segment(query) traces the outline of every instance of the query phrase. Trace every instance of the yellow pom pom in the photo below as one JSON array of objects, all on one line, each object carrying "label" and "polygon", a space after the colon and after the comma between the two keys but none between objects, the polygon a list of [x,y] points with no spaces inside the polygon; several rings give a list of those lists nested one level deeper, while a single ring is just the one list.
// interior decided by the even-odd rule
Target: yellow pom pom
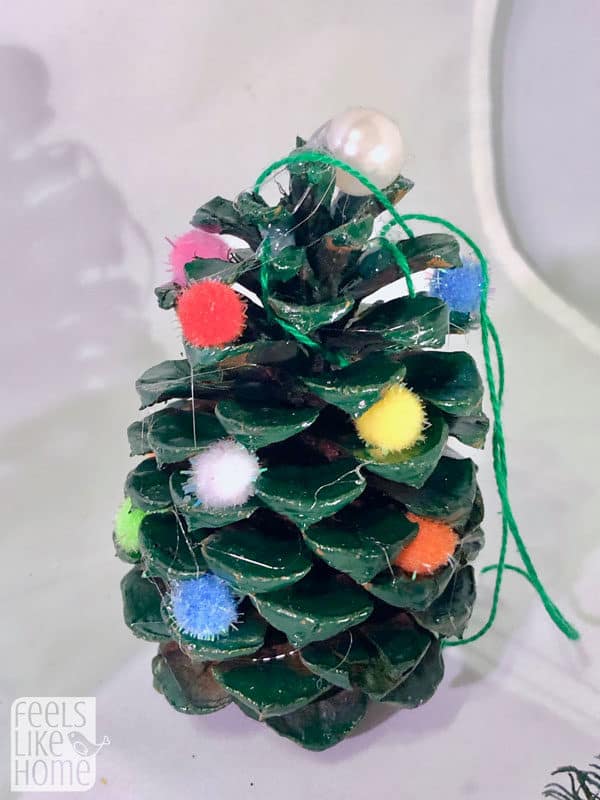
[{"label": "yellow pom pom", "polygon": [[384,391],[380,399],[356,420],[356,430],[366,444],[379,449],[383,453],[403,450],[411,447],[422,439],[423,432],[427,419],[421,399],[404,385],[394,384]]}]

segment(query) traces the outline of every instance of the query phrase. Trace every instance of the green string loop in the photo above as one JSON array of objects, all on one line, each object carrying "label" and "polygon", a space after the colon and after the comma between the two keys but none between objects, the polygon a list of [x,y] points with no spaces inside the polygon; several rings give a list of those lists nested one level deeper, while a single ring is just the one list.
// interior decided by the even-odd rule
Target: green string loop
[{"label": "green string loop", "polygon": [[[504,563],[508,533],[512,535],[527,574],[527,578],[538,594],[549,616],[560,630],[571,640],[577,640],[580,634],[565,618],[549,596],[536,571],[513,514],[509,497],[505,439],[502,421],[502,407],[505,379],[503,352],[498,333],[488,313],[489,273],[487,260],[478,246],[465,232],[444,218],[422,214],[403,215],[403,220],[420,220],[443,226],[463,240],[473,251],[480,263],[482,271],[482,285],[480,307],[481,334],[487,382],[493,414],[493,435],[492,442],[493,464],[497,488],[501,504],[503,524],[500,558],[497,565],[493,565],[497,571],[493,602],[488,620],[478,632],[463,640],[443,643],[448,646],[466,644],[482,637],[493,624],[497,613],[497,600],[502,582],[504,570],[513,567]],[[490,341],[493,347],[498,375],[498,385],[494,373]]]},{"label": "green string loop", "polygon": [[[273,163],[263,171],[255,183],[254,191],[258,192],[266,179],[275,171],[295,163],[321,163],[343,170],[368,188],[392,218],[381,228],[380,237],[382,244],[392,252],[399,267],[405,275],[410,296],[414,298],[414,289],[408,263],[402,251],[385,236],[397,224],[410,239],[415,235],[406,221],[424,221],[443,226],[460,238],[473,250],[481,265],[482,277],[480,308],[481,334],[486,377],[493,415],[492,453],[494,473],[502,511],[502,534],[498,563],[484,568],[483,572],[497,571],[490,613],[486,622],[476,633],[464,639],[454,641],[444,640],[443,646],[459,646],[478,640],[491,628],[497,615],[500,593],[505,569],[515,571],[524,576],[535,589],[552,621],[571,640],[579,639],[579,633],[565,618],[549,596],[536,571],[513,514],[508,491],[508,472],[505,440],[502,421],[502,406],[505,382],[504,361],[500,338],[488,312],[489,274],[487,261],[477,244],[462,230],[444,218],[425,214],[400,215],[386,195],[358,170],[328,154],[308,150],[295,152]],[[263,302],[268,314],[269,257],[270,247],[267,239],[260,253]],[[509,533],[513,538],[525,569],[505,564]],[[284,321],[277,318],[277,322],[295,338],[312,348],[321,348],[318,344]],[[494,373],[492,347],[498,378]]]}]

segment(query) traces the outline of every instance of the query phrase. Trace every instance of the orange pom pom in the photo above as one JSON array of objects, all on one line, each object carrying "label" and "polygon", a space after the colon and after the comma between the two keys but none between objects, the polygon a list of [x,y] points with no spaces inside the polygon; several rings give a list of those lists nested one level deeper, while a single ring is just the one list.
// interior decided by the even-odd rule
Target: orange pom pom
[{"label": "orange pom pom", "polygon": [[242,334],[246,323],[246,306],[239,294],[228,285],[218,281],[205,280],[192,285],[180,295],[177,305],[177,311],[184,338],[191,344],[198,347],[219,347],[234,341]]},{"label": "orange pom pom", "polygon": [[418,575],[431,574],[440,567],[446,564],[456,549],[459,540],[455,531],[445,523],[408,513],[407,517],[410,521],[418,524],[418,531],[416,536],[398,555],[394,561],[394,564],[409,573]]}]

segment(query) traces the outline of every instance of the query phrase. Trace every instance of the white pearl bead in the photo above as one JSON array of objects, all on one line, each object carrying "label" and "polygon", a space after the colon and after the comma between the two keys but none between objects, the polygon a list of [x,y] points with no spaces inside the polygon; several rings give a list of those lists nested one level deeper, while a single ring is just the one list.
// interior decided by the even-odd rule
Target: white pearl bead
[{"label": "white pearl bead", "polygon": [[[319,132],[326,148],[331,154],[357,169],[379,188],[387,187],[399,174],[404,160],[404,147],[400,130],[394,121],[380,112],[365,108],[352,108],[331,119]],[[371,192],[359,181],[343,170],[337,169],[336,186],[345,193],[356,196],[366,196]]]}]

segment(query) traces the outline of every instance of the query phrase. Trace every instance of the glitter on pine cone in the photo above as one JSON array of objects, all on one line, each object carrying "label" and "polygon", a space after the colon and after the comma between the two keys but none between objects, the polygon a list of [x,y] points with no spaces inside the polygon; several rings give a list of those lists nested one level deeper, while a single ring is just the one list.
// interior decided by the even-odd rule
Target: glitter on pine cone
[{"label": "glitter on pine cone", "polygon": [[199,454],[190,458],[189,480],[184,485],[185,492],[195,495],[199,504],[207,508],[226,508],[242,505],[254,494],[255,483],[260,473],[258,458],[238,442],[228,439],[216,441]]},{"label": "glitter on pine cone", "polygon": [[171,269],[173,282],[186,287],[188,282],[185,272],[185,265],[197,258],[207,258],[228,261],[230,248],[219,236],[200,229],[193,229],[176,239],[172,244],[172,248],[169,255],[169,261]]},{"label": "glitter on pine cone", "polygon": [[196,347],[219,347],[234,341],[243,333],[246,322],[246,306],[239,294],[228,285],[218,281],[206,280],[191,285],[180,295],[177,305],[177,313],[185,340]]},{"label": "glitter on pine cone", "polygon": [[385,390],[380,399],[356,420],[355,425],[359,436],[366,444],[375,448],[383,454],[401,451],[409,448],[421,440],[427,420],[421,399],[406,386],[395,384]]},{"label": "glitter on pine cone", "polygon": [[116,516],[114,529],[116,542],[123,551],[129,555],[132,555],[139,552],[139,531],[141,523],[146,514],[140,509],[133,507],[130,499],[126,498],[121,505]]},{"label": "glitter on pine cone", "polygon": [[219,577],[211,573],[207,573],[196,578],[171,582],[170,590],[172,615],[180,630],[184,633],[203,640],[213,640],[218,636],[226,634],[238,618],[237,602],[229,585]]},{"label": "glitter on pine cone", "polygon": [[429,575],[447,563],[454,553],[458,544],[458,537],[455,531],[448,525],[440,521],[421,517],[411,513],[405,514],[409,520],[418,524],[418,531],[416,536],[398,555],[394,560],[394,564],[410,574]]},{"label": "glitter on pine cone", "polygon": [[451,310],[460,313],[476,313],[480,308],[483,279],[481,265],[477,262],[464,260],[462,266],[451,269],[439,269],[434,271],[429,281],[429,295],[443,300]]}]

